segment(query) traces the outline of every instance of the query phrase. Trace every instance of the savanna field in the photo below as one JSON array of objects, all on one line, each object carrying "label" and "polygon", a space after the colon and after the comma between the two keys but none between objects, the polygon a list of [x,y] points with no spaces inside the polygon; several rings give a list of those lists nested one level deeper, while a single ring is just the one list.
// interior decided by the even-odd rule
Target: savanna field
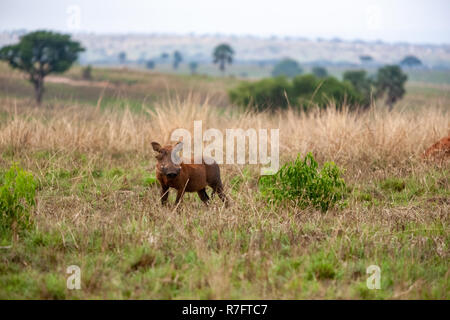
[{"label": "savanna field", "polygon": [[[80,68],[76,67],[62,75],[47,78],[44,104],[35,107],[32,87],[20,74],[0,64],[0,175],[5,182],[7,173],[14,164],[32,174],[35,185],[34,205],[20,204],[30,208],[26,231],[11,233],[11,239],[2,239],[0,251],[0,299],[374,299],[448,299],[450,295],[449,247],[450,241],[450,160],[423,159],[423,152],[437,140],[450,134],[450,84],[419,81],[407,82],[407,94],[390,113],[380,100],[364,112],[337,111],[331,104],[326,110],[304,113],[289,109],[273,113],[246,111],[228,102],[227,93],[239,80],[229,77],[188,76],[115,69],[93,69],[93,81],[81,80]],[[302,208],[290,202],[270,203],[261,195],[259,180],[260,167],[255,165],[221,165],[222,180],[232,205],[226,209],[216,196],[207,208],[195,194],[186,194],[178,207],[174,207],[175,191],[170,192],[168,207],[161,206],[159,185],[155,177],[156,158],[150,142],[169,143],[170,134],[177,128],[193,130],[193,120],[203,120],[203,129],[216,128],[224,132],[228,128],[280,129],[280,165],[288,163],[311,152],[320,168],[327,162],[334,162],[341,170],[345,185],[342,201],[326,211],[313,207]],[[81,268],[81,290],[68,290],[66,268],[75,264]],[[377,264],[381,270],[381,289],[368,290],[366,268]]]}]

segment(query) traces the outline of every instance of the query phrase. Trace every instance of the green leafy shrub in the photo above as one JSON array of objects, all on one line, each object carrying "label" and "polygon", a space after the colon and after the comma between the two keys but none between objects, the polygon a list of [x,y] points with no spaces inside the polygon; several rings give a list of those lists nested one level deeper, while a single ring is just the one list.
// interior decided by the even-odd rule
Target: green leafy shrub
[{"label": "green leafy shrub", "polygon": [[346,191],[346,186],[344,181],[341,177],[341,170],[332,162],[326,162],[320,171],[318,165],[311,153],[308,153],[303,160],[299,154],[297,158],[294,162],[285,164],[275,175],[265,176],[261,177],[259,184],[262,196],[271,203],[283,203],[290,202],[303,209],[310,206],[326,211],[330,208],[337,204],[343,204]]},{"label": "green leafy shrub", "polygon": [[353,88],[349,83],[340,81],[333,77],[328,77],[321,79],[318,78],[313,75],[304,75],[293,79],[293,92],[295,92],[298,106],[305,110],[317,106],[324,109],[333,102],[337,108],[340,108],[345,104],[354,109],[358,108],[364,104],[364,97]]},{"label": "green leafy shrub", "polygon": [[37,184],[31,173],[24,170],[14,163],[8,171],[0,175],[0,239],[3,241],[9,239],[15,233],[19,233],[30,228],[31,226],[30,213],[31,209],[35,204],[35,192]]},{"label": "green leafy shrub", "polygon": [[231,102],[244,107],[253,106],[259,110],[281,108],[285,108],[289,105],[288,98],[286,98],[293,94],[290,92],[292,87],[291,83],[285,77],[278,77],[265,79],[255,82],[243,82],[236,88],[230,91],[229,94]]},{"label": "green leafy shrub", "polygon": [[343,80],[351,84],[355,89],[357,91],[364,95],[365,99],[370,99],[370,96],[373,89],[372,87],[373,85],[373,78],[369,77],[366,71],[367,70],[349,70],[343,73]]},{"label": "green leafy shrub", "polygon": [[265,79],[255,82],[243,82],[237,87],[229,91],[229,94],[231,102],[245,107],[249,106],[253,106],[260,110],[269,109],[274,110],[279,108],[284,109],[290,105],[306,110],[312,107],[317,106],[321,108],[326,108],[330,103],[334,103],[339,108],[346,104],[355,109],[365,104],[364,96],[353,88],[351,84],[347,82],[342,82],[333,77],[319,78],[309,73],[308,75],[298,76],[291,81],[284,77],[280,77]]}]

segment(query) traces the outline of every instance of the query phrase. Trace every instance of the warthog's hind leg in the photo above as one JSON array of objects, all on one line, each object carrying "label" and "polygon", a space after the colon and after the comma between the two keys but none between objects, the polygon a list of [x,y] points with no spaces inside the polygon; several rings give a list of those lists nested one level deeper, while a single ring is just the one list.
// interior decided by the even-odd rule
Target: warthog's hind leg
[{"label": "warthog's hind leg", "polygon": [[218,182],[210,186],[213,190],[211,197],[213,197],[215,193],[217,193],[219,197],[224,203],[227,208],[229,204],[229,201],[227,197],[224,192],[223,186],[221,182],[221,181]]},{"label": "warthog's hind leg", "polygon": [[208,204],[208,202],[210,199],[207,193],[205,188],[202,189],[197,192],[201,200],[206,204]]}]

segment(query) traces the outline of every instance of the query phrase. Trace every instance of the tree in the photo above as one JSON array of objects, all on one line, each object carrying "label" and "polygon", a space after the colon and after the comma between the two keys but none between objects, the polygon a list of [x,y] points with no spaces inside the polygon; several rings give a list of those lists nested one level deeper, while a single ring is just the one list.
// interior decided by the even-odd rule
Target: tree
[{"label": "tree", "polygon": [[91,65],[87,65],[86,67],[82,69],[82,78],[85,80],[90,80],[88,81],[92,80],[92,67]]},{"label": "tree", "polygon": [[328,72],[327,71],[324,67],[317,66],[312,68],[312,72],[316,77],[320,78],[324,78],[328,76]]},{"label": "tree", "polygon": [[283,59],[283,60],[276,64],[272,72],[272,76],[276,77],[279,76],[284,76],[289,77],[291,78],[301,74],[303,71],[302,69],[296,61],[288,58]]},{"label": "tree", "polygon": [[123,52],[120,52],[118,56],[120,64],[124,64],[126,61],[126,52],[122,51]]},{"label": "tree", "polygon": [[372,56],[368,55],[361,55],[359,58],[361,62],[362,63],[364,64],[373,62],[373,60]]},{"label": "tree", "polygon": [[154,69],[155,65],[155,62],[152,60],[148,60],[146,63],[146,68],[149,69]]},{"label": "tree", "polygon": [[190,62],[189,65],[189,69],[190,67],[191,74],[196,74],[197,69],[198,67],[198,63],[196,62]]},{"label": "tree", "polygon": [[181,53],[179,51],[175,51],[173,55],[174,59],[173,66],[174,69],[177,69],[179,65],[182,61],[183,59]]},{"label": "tree", "polygon": [[219,68],[223,73],[225,70],[226,64],[230,64],[234,61],[233,60],[234,51],[230,45],[224,43],[219,45],[214,49],[213,56],[214,61],[213,59],[214,64],[219,64]]},{"label": "tree", "polygon": [[401,66],[408,67],[417,67],[422,65],[422,64],[421,60],[414,56],[410,55],[408,56],[406,56],[400,63]]},{"label": "tree", "polygon": [[51,73],[61,73],[69,69],[74,62],[78,59],[78,54],[84,50],[78,42],[72,41],[70,35],[60,34],[55,32],[45,31],[36,31],[22,36],[18,44],[3,47],[0,51],[0,60],[4,60],[8,62],[11,67],[26,72],[29,76],[29,81],[33,84],[37,103],[41,103],[44,90],[44,78]]},{"label": "tree", "polygon": [[404,85],[407,80],[407,75],[403,73],[400,67],[396,65],[388,65],[379,69],[377,73],[376,80],[376,96],[380,97],[386,94],[386,102],[389,107],[389,110],[392,110],[393,106],[396,102],[398,100],[402,98],[405,92]]},{"label": "tree", "polygon": [[346,71],[343,76],[343,80],[349,82],[355,89],[357,91],[362,94],[365,98],[366,99],[366,103],[369,104],[370,102],[371,95],[372,83],[371,79],[367,76],[367,72],[364,70],[352,70],[350,71]]}]

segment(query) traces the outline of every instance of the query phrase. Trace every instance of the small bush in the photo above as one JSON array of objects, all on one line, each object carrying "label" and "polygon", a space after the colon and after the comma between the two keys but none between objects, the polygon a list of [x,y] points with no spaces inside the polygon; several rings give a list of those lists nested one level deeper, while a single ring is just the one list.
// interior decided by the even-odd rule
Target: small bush
[{"label": "small bush", "polygon": [[30,211],[35,204],[35,192],[37,184],[32,175],[15,164],[5,173],[0,175],[0,238],[2,241],[9,240],[12,235],[16,233],[20,233],[25,230],[31,228]]},{"label": "small bush", "polygon": [[271,203],[279,203],[288,202],[293,203],[303,209],[310,206],[326,211],[330,208],[337,204],[343,204],[343,200],[346,192],[346,186],[344,181],[341,177],[341,171],[333,162],[326,162],[320,171],[318,165],[311,153],[308,153],[303,160],[299,155],[294,162],[285,164],[275,175],[261,177],[259,184],[262,196]]}]

